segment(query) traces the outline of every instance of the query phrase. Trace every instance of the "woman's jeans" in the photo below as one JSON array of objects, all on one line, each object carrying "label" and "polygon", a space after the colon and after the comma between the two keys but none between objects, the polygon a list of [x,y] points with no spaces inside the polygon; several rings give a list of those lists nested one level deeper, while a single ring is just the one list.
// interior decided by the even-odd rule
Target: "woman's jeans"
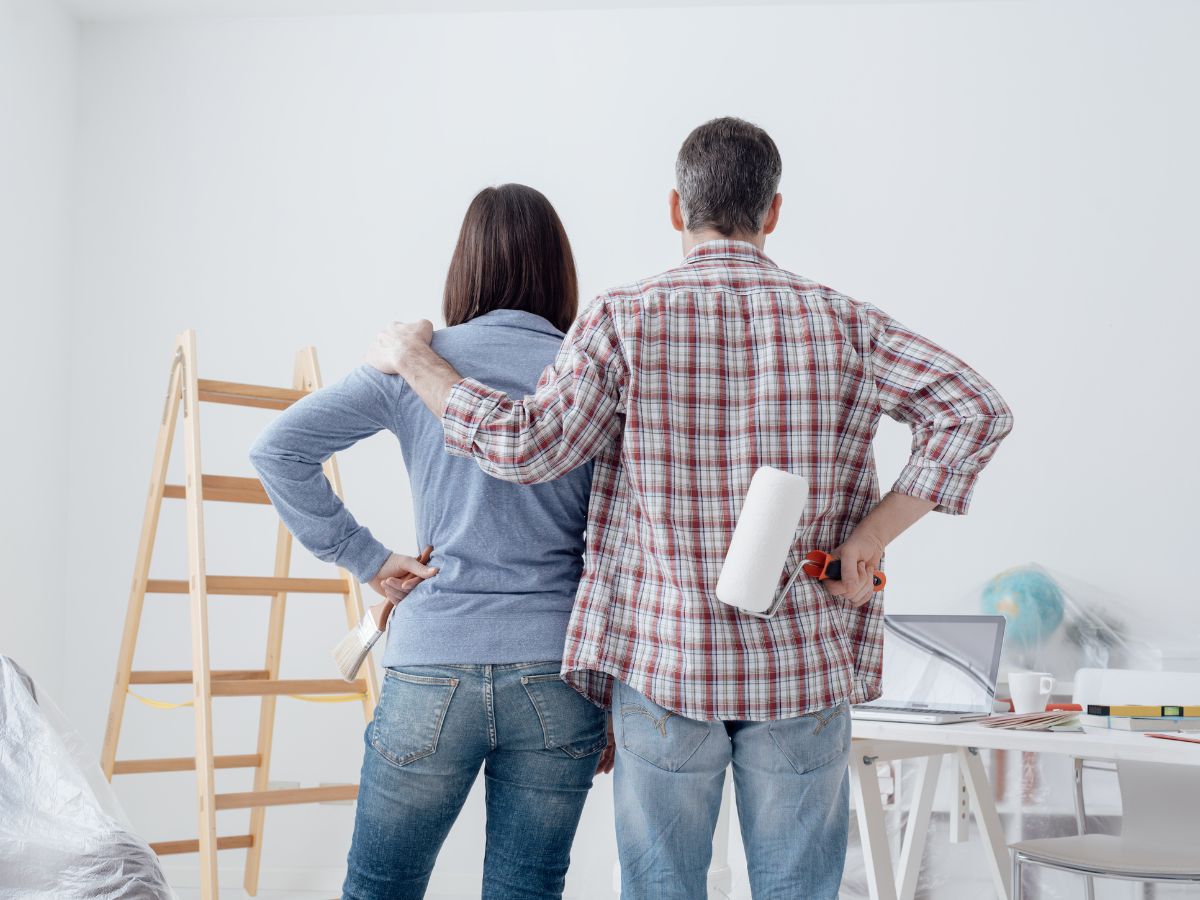
[{"label": "woman's jeans", "polygon": [[482,763],[486,790],[486,840],[482,900],[561,897],[576,828],[606,737],[606,714],[559,679],[559,661],[527,664],[417,666],[385,670],[385,682],[372,724],[368,725],[355,824],[343,894],[345,900],[403,900],[423,898],[438,851],[463,805]]},{"label": "woman's jeans", "polygon": [[850,713],[846,703],[795,718],[767,722],[695,721],[670,712],[623,683],[614,682],[613,716],[617,749],[614,788],[623,900],[702,900],[707,896],[706,883],[726,769],[732,764],[738,811],[753,900],[835,900],[841,880],[847,843]]}]

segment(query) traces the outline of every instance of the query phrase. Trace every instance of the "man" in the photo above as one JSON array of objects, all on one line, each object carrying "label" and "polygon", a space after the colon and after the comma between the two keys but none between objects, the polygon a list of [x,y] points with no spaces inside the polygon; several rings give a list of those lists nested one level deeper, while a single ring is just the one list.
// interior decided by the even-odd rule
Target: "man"
[{"label": "man", "polygon": [[[669,218],[683,237],[683,265],[599,296],[576,322],[534,395],[518,401],[458,374],[429,349],[430,322],[391,326],[371,350],[375,366],[403,376],[443,422],[446,447],[503,480],[541,483],[595,460],[585,568],[568,633],[562,676],[592,700],[612,710],[616,742],[615,798],[624,898],[703,898],[725,769],[731,763],[754,898],[836,898],[844,861],[848,815],[849,705],[880,694],[882,598],[871,584],[887,544],[929,510],[964,514],[976,477],[1011,427],[1011,413],[995,390],[965,364],[879,311],[775,266],[762,250],[779,219],[781,158],[764,130],[733,117],[707,122],[689,135],[679,153]],[[842,560],[843,580],[825,584],[800,577],[771,619],[754,618],[716,600],[715,587],[750,478],[764,464],[808,477],[810,498],[790,557],[789,573],[810,549],[829,549]],[[913,455],[888,495],[880,502],[870,443],[883,413],[911,426]]]}]

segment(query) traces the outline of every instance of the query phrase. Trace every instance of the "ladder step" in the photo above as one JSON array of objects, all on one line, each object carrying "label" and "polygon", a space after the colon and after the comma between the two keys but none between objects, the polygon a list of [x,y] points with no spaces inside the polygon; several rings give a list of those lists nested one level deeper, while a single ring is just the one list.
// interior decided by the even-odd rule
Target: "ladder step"
[{"label": "ladder step", "polygon": [[[260,481],[256,478],[231,476],[202,475],[201,481],[203,497],[207,501],[248,503],[269,505],[270,501]],[[177,499],[186,499],[185,485],[167,483],[164,487],[164,498]]]},{"label": "ladder step", "polygon": [[[191,839],[150,843],[151,848],[158,856],[186,853],[194,853],[199,851],[199,839]],[[253,835],[241,835],[217,837],[217,850],[238,849],[249,848],[253,846]]]},{"label": "ladder step", "polygon": [[308,392],[300,390],[204,379],[197,379],[198,395],[200,401],[272,409],[285,409],[293,403],[307,395]]},{"label": "ladder step", "polygon": [[[260,577],[255,576],[208,576],[206,582],[208,595],[270,596],[279,593],[318,593],[345,594],[349,592],[348,584],[341,579]],[[189,589],[187,580],[152,579],[147,582],[146,593],[187,594]]]},{"label": "ladder step", "polygon": [[358,794],[358,785],[333,785],[310,788],[298,788],[218,794],[214,797],[214,809],[219,810],[227,809],[248,808],[356,799]]},{"label": "ladder step", "polygon": [[[114,774],[138,774],[158,772],[191,771],[196,767],[194,757],[178,757],[174,758],[152,758],[120,760],[114,762]],[[214,756],[214,767],[219,769],[238,768],[258,768],[261,763],[261,757],[257,754],[246,754],[242,755]]]},{"label": "ladder step", "polygon": [[[130,684],[191,684],[193,679],[193,670],[136,670],[130,672]],[[268,679],[270,675],[269,670],[212,670],[210,674],[213,681],[232,680]]]},{"label": "ladder step", "polygon": [[366,680],[360,680],[349,683],[340,679],[291,679],[257,680],[238,680],[214,681],[211,686],[213,696],[254,696],[296,694],[364,694],[366,690]]}]

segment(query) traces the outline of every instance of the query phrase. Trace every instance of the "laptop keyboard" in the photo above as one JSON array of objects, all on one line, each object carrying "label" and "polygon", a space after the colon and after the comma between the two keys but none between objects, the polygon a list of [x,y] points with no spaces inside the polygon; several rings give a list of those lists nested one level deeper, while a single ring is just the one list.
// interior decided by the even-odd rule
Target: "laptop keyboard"
[{"label": "laptop keyboard", "polygon": [[865,704],[855,708],[871,711],[896,712],[910,714],[969,715],[960,711],[929,708],[923,708],[917,709],[910,707],[889,706],[874,704]]}]

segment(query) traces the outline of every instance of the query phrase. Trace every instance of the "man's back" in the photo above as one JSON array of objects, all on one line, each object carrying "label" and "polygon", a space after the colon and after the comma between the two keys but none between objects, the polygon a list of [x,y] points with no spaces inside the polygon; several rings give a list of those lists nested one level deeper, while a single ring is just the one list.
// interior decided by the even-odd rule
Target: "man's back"
[{"label": "man's back", "polygon": [[789,573],[808,550],[836,548],[880,497],[870,444],[882,413],[914,425],[916,451],[893,490],[933,500],[945,512],[964,512],[976,474],[1012,422],[1000,395],[966,365],[874,309],[774,266],[755,246],[738,241],[710,241],[697,246],[680,267],[598,297],[572,331],[537,394],[511,413],[504,402],[481,423],[474,409],[489,392],[468,379],[454,388],[446,411],[447,448],[474,453],[491,473],[521,481],[554,477],[584,458],[596,458],[586,566],[569,632],[564,668],[572,682],[603,703],[609,677],[616,677],[670,709],[696,719],[761,720],[782,718],[877,696],[880,681],[882,595],[858,609],[835,603],[815,581],[800,578],[770,620],[752,617],[722,604],[715,597],[715,584],[752,474],[763,464],[802,474],[810,482],[810,500],[788,563]]},{"label": "man's back", "polygon": [[[595,460],[584,575],[568,629],[563,676],[597,703],[610,708],[616,762],[614,789],[623,896],[635,900],[702,897],[726,772],[731,763],[753,896],[837,897],[846,854],[850,704],[877,697],[881,682],[882,600],[870,578],[888,544],[931,510],[965,513],[976,477],[1011,427],[1011,413],[994,388],[964,363],[881,312],[776,267],[761,251],[780,219],[782,155],[766,130],[736,117],[720,117],[694,128],[679,149],[666,212],[682,239],[684,265],[598,297],[572,327],[533,395],[516,401],[457,371],[428,348],[430,324],[394,325],[376,343],[372,363],[407,380],[428,408],[441,415],[446,449],[506,481],[545,482]],[[835,554],[843,569],[837,580],[798,579],[770,618],[759,618],[717,601],[715,586],[753,473],[765,464],[806,476],[811,495],[780,581],[814,548]],[[913,433],[912,455],[890,492],[880,501],[870,442],[884,413],[905,422]]]}]

